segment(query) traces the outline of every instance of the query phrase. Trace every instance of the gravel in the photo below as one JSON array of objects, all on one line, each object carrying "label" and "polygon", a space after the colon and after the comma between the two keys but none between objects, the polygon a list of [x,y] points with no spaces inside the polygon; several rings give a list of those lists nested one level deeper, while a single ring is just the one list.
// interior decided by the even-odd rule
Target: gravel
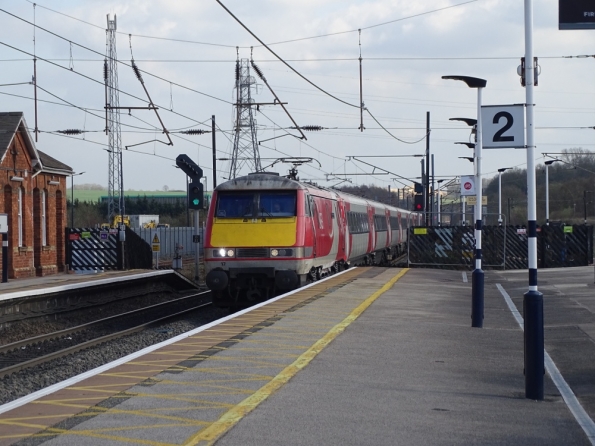
[{"label": "gravel", "polygon": [[200,310],[177,321],[171,322],[137,333],[55,360],[34,368],[25,370],[0,379],[0,404],[4,404],[75,376],[145,348],[176,336],[228,315],[228,310],[208,307]]}]

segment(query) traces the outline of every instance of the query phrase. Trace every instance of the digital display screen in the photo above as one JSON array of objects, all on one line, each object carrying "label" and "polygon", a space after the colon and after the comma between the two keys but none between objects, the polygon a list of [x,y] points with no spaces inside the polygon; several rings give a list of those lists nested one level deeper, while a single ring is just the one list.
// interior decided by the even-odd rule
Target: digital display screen
[{"label": "digital display screen", "polygon": [[595,29],[595,1],[591,0],[559,0],[559,29],[562,30],[585,29]]}]

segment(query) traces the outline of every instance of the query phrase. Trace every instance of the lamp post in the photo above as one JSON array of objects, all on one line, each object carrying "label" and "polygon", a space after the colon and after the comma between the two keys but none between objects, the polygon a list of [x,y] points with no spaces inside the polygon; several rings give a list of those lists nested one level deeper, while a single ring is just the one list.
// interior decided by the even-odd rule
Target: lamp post
[{"label": "lamp post", "polygon": [[537,68],[533,53],[533,0],[524,0],[525,38],[525,62],[524,67],[526,95],[525,103],[526,123],[527,190],[527,211],[528,273],[529,285],[528,290],[523,296],[524,334],[524,343],[525,397],[531,399],[544,400],[544,379],[545,371],[543,294],[538,291],[536,197],[535,158],[534,123],[534,108],[535,104],[533,93],[535,82],[535,72]]},{"label": "lamp post", "polygon": [[84,174],[86,172],[82,172],[78,173],[73,173],[71,176],[71,228],[75,227],[74,226],[74,179],[73,181],[74,176],[76,176]]},{"label": "lamp post", "polygon": [[[476,129],[475,127],[477,123],[477,119],[465,118],[450,118],[449,120],[457,121],[461,121],[472,127],[472,131],[471,134],[474,135],[476,134]],[[465,215],[466,211],[465,207],[466,203],[466,196],[461,196],[462,210],[462,220],[461,225],[466,227],[466,220]],[[471,149],[475,150],[475,143],[465,142],[455,142],[455,144],[459,144],[464,145]],[[474,164],[474,157],[459,157],[459,158],[468,160]]]},{"label": "lamp post", "polygon": [[557,159],[555,159],[551,160],[545,161],[546,185],[546,225],[549,226],[549,166],[555,162],[558,161],[562,161]]},{"label": "lamp post", "polygon": [[439,179],[437,180],[438,186],[438,191],[437,189],[438,194],[437,199],[437,220],[438,226],[441,226],[441,195],[440,191],[441,187],[441,183],[445,180],[443,179]]},{"label": "lamp post", "polygon": [[512,168],[500,168],[499,170],[498,168],[499,180],[499,191],[498,212],[498,225],[501,226],[502,224],[502,213],[501,204],[502,206],[501,199],[501,177],[503,172]]},{"label": "lamp post", "polygon": [[[466,196],[462,195],[461,194],[462,212],[462,219],[461,226],[466,226]],[[473,163],[475,158],[471,157],[458,157],[462,159],[466,159],[469,161]]]},{"label": "lamp post", "polygon": [[476,131],[476,140],[474,157],[475,159],[475,171],[476,205],[474,206],[475,222],[475,268],[472,274],[472,327],[482,328],[483,324],[484,302],[484,273],[481,268],[482,250],[481,240],[482,230],[482,180],[481,171],[482,149],[481,106],[482,92],[488,81],[479,78],[464,76],[442,76],[443,79],[448,79],[462,81],[470,88],[477,88],[477,123],[475,127]]},{"label": "lamp post", "polygon": [[584,223],[586,226],[587,222],[587,193],[591,192],[590,191],[584,190],[583,198],[584,206]]}]

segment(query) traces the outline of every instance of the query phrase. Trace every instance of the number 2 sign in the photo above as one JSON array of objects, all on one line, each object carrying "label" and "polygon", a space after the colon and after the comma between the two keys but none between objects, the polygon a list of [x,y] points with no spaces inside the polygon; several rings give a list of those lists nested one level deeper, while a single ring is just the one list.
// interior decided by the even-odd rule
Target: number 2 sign
[{"label": "number 2 sign", "polygon": [[481,107],[482,131],[482,148],[525,148],[524,109],[524,105],[490,105]]}]

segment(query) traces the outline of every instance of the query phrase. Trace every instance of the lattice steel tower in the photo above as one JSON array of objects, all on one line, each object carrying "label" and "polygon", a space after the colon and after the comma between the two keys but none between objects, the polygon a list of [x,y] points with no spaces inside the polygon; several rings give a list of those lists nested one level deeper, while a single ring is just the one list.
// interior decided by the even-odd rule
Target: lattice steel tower
[{"label": "lattice steel tower", "polygon": [[254,100],[251,98],[252,90],[256,88],[256,81],[254,77],[250,75],[250,65],[248,59],[238,59],[236,62],[236,114],[234,143],[229,175],[230,179],[237,177],[243,167],[248,166],[250,172],[261,171],[261,164],[256,135],[255,121],[253,115]]},{"label": "lattice steel tower", "polygon": [[117,23],[115,14],[112,21],[108,13],[107,18],[106,41],[106,58],[104,64],[104,77],[106,92],[106,133],[108,137],[108,215],[110,223],[115,215],[122,215],[125,213],[122,185],[122,151],[120,121],[117,63],[116,38]]}]

